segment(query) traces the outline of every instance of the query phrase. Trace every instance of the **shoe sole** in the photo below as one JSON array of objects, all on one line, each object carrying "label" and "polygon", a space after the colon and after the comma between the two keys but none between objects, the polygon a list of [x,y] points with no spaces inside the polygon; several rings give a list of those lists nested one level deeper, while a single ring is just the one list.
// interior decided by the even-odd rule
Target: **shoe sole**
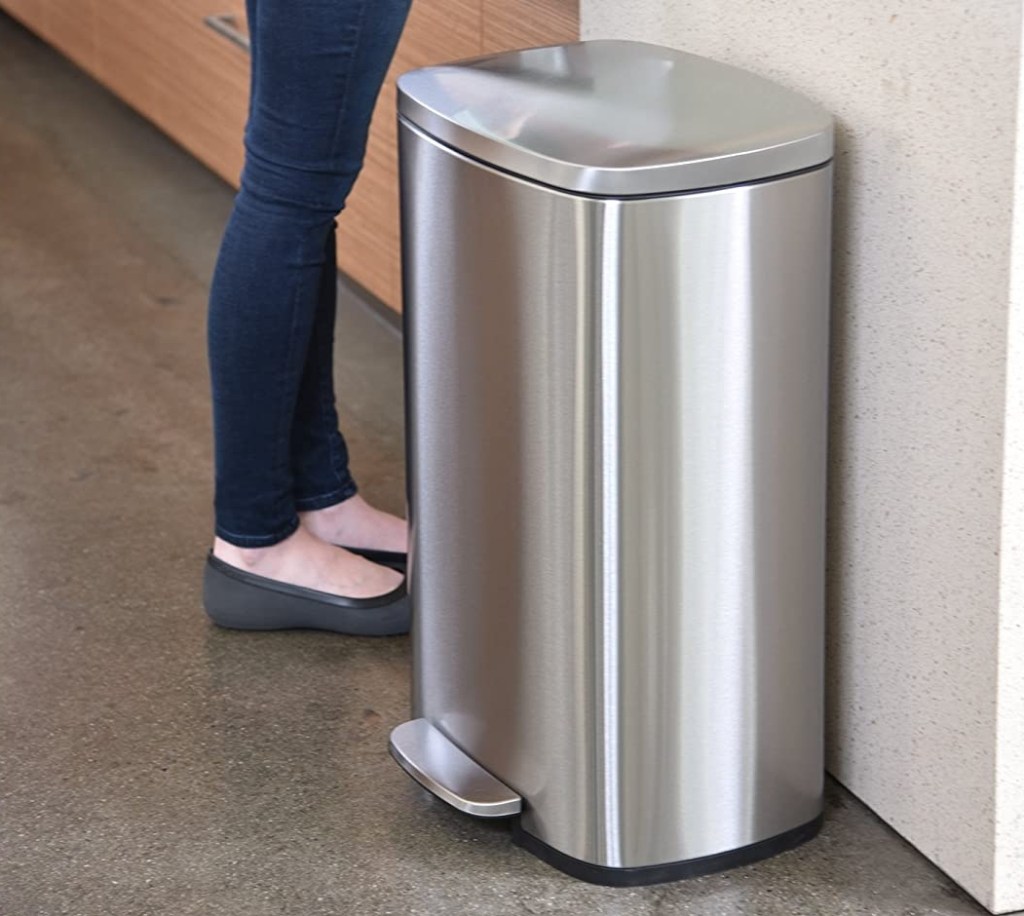
[{"label": "shoe sole", "polygon": [[367,599],[349,598],[281,582],[252,574],[226,563],[209,553],[204,571],[203,596],[205,612],[216,625],[230,629],[253,630],[313,629],[360,636],[387,636],[408,634],[411,624],[411,606],[404,581],[398,588],[384,595]]}]

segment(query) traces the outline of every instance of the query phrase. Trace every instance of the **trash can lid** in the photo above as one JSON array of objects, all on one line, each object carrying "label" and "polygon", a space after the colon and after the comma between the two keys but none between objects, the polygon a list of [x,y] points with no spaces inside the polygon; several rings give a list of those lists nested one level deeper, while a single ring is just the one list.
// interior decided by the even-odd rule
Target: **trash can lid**
[{"label": "trash can lid", "polygon": [[483,162],[537,182],[578,193],[615,197],[643,196],[718,187],[775,177],[825,163],[833,156],[832,119],[826,111],[799,94],[746,71],[691,54],[639,42],[603,40],[525,50],[408,72],[398,80],[400,114],[433,138]]}]

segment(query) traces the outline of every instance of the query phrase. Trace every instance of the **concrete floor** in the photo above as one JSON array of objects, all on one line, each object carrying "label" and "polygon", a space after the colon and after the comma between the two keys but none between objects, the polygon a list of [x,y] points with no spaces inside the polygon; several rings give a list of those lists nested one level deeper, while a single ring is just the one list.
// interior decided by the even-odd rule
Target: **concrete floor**
[{"label": "concrete floor", "polygon": [[[210,435],[203,331],[207,283],[233,193],[181,150],[9,19],[0,17],[0,916],[83,916],[321,914],[786,914],[976,914],[984,911],[842,789],[831,785],[826,828],[819,840],[771,861],[709,878],[647,889],[609,890],[571,881],[510,844],[505,827],[461,816],[416,788],[386,755],[387,732],[408,715],[409,647],[406,638],[378,641],[309,633],[243,634],[211,628],[200,608],[200,570],[211,532]],[[339,334],[338,389],[358,476],[367,495],[393,510],[402,510],[400,343],[396,332],[351,296],[345,297]]]}]

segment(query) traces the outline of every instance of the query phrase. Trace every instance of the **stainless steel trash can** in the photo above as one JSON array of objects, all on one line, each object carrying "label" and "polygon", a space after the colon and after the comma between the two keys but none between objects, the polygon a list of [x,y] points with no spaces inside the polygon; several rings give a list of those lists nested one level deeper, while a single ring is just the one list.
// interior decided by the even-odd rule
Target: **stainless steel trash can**
[{"label": "stainless steel trash can", "polygon": [[407,377],[409,502],[412,531],[410,589],[414,603],[414,717],[391,735],[393,756],[421,783],[460,809],[483,816],[514,815],[513,838],[542,859],[586,881],[624,885],[672,880],[762,858],[813,837],[821,821],[823,777],[823,619],[832,121],[822,108],[749,72],[641,42],[599,41],[523,51],[405,74],[399,83]]}]

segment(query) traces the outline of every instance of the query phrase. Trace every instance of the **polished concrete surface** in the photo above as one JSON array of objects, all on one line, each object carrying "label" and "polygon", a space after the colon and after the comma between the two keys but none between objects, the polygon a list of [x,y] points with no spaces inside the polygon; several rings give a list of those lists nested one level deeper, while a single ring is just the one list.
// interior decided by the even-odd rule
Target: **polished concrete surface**
[{"label": "polished concrete surface", "polygon": [[[232,192],[165,138],[10,20],[0,15],[0,916],[82,916],[324,914],[751,914],[761,916],[813,914],[973,915],[984,911],[842,789],[831,786],[825,832],[811,844],[773,860],[717,876],[655,888],[619,890],[589,886],[566,878],[510,844],[505,826],[463,817],[418,789],[387,756],[387,732],[408,715],[409,647],[405,638],[378,641],[312,633],[250,634],[214,630],[200,609],[200,570],[211,532],[210,435],[203,327],[207,285]],[[339,328],[338,390],[357,475],[368,497],[396,511],[402,508],[400,343],[392,327],[347,295]]]}]

